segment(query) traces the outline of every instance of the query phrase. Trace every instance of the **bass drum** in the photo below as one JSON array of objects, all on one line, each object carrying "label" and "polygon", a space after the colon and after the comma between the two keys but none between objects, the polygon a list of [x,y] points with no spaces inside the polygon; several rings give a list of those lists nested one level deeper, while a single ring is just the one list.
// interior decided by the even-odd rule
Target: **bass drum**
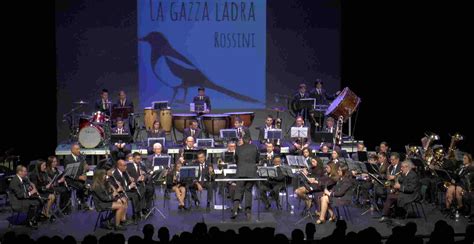
[{"label": "bass drum", "polygon": [[95,148],[100,145],[103,141],[105,137],[105,134],[103,128],[97,125],[91,125],[81,129],[78,136],[78,140],[81,146],[85,148]]},{"label": "bass drum", "polygon": [[230,125],[228,125],[232,128],[234,127],[235,121],[237,117],[240,117],[244,124],[242,124],[246,127],[250,127],[252,125],[254,118],[255,117],[254,112],[231,112],[227,113],[224,113],[230,116]]},{"label": "bass drum", "polygon": [[325,115],[330,116],[336,119],[338,119],[341,115],[344,119],[344,120],[348,119],[357,108],[361,100],[360,98],[347,87],[346,87],[330,105],[327,110]]}]

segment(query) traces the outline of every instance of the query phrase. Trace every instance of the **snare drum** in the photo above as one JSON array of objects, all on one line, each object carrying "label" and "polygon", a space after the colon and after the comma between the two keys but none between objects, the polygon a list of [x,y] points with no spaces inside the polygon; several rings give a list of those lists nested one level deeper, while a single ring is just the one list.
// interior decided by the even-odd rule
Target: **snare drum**
[{"label": "snare drum", "polygon": [[333,117],[337,120],[341,115],[344,119],[348,119],[357,108],[360,102],[360,98],[347,87],[346,87],[331,104],[328,108],[325,115]]},{"label": "snare drum", "polygon": [[207,114],[202,116],[202,119],[206,132],[213,135],[219,135],[221,129],[225,129],[229,128],[230,124],[230,116],[227,114]]},{"label": "snare drum", "polygon": [[147,130],[151,130],[153,127],[153,125],[154,121],[158,120],[158,113],[151,107],[145,107],[144,110],[144,120],[145,126]]},{"label": "snare drum", "polygon": [[161,109],[160,112],[160,124],[164,131],[168,133],[171,132],[172,124],[172,114],[171,109]]},{"label": "snare drum", "polygon": [[234,126],[236,118],[239,117],[241,118],[244,124],[242,124],[246,127],[250,127],[252,124],[255,116],[253,112],[232,112],[228,113],[224,113],[230,116],[230,125],[228,126],[232,127]]},{"label": "snare drum", "polygon": [[100,144],[103,142],[105,136],[103,128],[101,126],[97,125],[90,124],[90,125],[85,127],[80,130],[78,138],[79,143],[85,148],[95,148]]},{"label": "snare drum", "polygon": [[197,120],[197,115],[195,114],[173,114],[172,117],[173,125],[175,129],[182,133],[184,132],[184,129],[188,127],[189,123],[189,121]]}]

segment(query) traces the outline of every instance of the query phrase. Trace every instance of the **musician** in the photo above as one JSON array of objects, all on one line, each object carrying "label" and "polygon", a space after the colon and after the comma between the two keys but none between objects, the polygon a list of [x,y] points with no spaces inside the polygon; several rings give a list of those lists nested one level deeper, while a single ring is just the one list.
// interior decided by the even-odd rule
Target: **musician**
[{"label": "musician", "polygon": [[274,158],[278,155],[276,153],[274,150],[274,145],[271,143],[266,143],[266,152],[262,155],[263,157],[261,164],[265,166],[271,166],[273,163]]},{"label": "musician", "polygon": [[310,98],[308,93],[307,92],[306,87],[307,89],[306,84],[302,83],[298,85],[298,91],[294,94],[292,102],[294,110],[296,110],[295,112],[298,116],[302,116],[303,120],[306,120],[308,116],[308,111],[302,107],[301,102],[300,104],[300,99],[306,98]]},{"label": "musician", "polygon": [[307,148],[309,147],[304,147],[302,150],[302,155],[304,158],[304,160],[308,166],[308,168],[311,164],[311,160],[312,154],[311,149]]},{"label": "musician", "polygon": [[137,185],[144,198],[144,204],[142,204],[142,212],[145,216],[151,208],[154,194],[154,186],[152,181],[150,172],[152,172],[153,167],[146,167],[144,163],[142,163],[142,158],[140,152],[134,152],[132,156],[133,158],[132,163],[127,164],[127,172],[129,176],[133,178]]},{"label": "musician", "polygon": [[356,144],[357,150],[358,151],[352,154],[352,156],[351,156],[354,161],[360,161],[358,155],[358,153],[357,152],[361,152],[366,152],[366,148],[364,144],[365,143],[359,142]]},{"label": "musician", "polygon": [[273,165],[277,170],[277,177],[269,177],[267,181],[260,184],[260,191],[262,200],[265,205],[266,209],[269,209],[271,205],[269,201],[267,196],[267,192],[270,192],[270,196],[274,199],[277,207],[277,209],[281,209],[281,205],[279,201],[279,196],[280,190],[284,187],[284,183],[285,177],[281,169],[281,157],[279,156],[275,156],[272,163]]},{"label": "musician", "polygon": [[323,131],[333,133],[334,137],[336,133],[336,131],[337,129],[335,125],[335,121],[334,118],[330,117],[329,116],[326,120],[325,125],[323,129]]},{"label": "musician", "polygon": [[[244,143],[236,148],[236,159],[237,169],[236,178],[257,178],[257,166],[259,159],[259,155],[258,148],[254,145],[250,144],[250,134],[245,134],[242,139]],[[237,181],[236,191],[234,197],[234,203],[232,211],[232,219],[235,219],[237,216],[237,211],[243,194],[245,197],[245,211],[247,219],[250,219],[251,215],[252,195],[252,188],[255,182],[251,181]]]},{"label": "musician", "polygon": [[166,133],[161,127],[160,121],[156,120],[153,122],[153,126],[152,129],[147,131],[147,137],[150,138],[157,138],[166,137]]},{"label": "musician", "polygon": [[121,90],[119,93],[119,97],[117,101],[114,105],[113,107],[116,108],[120,108],[129,107],[130,109],[130,113],[133,113],[134,107],[133,102],[130,100],[128,100],[126,95],[125,91]]},{"label": "musician", "polygon": [[[298,198],[305,201],[305,209],[306,211],[310,209],[312,203],[308,195],[314,191],[320,191],[320,185],[318,180],[322,178],[325,173],[323,169],[323,165],[322,160],[316,157],[312,157],[310,160],[310,165],[309,172],[305,167],[302,172],[309,180],[305,186],[298,187],[295,192]],[[327,170],[330,170],[326,173],[330,174],[332,169],[330,164]],[[308,189],[308,184],[313,190]],[[301,179],[304,180],[306,179]]]},{"label": "musician", "polygon": [[[258,128],[259,132],[259,137],[258,139],[261,144],[260,149],[260,151],[265,151],[266,147],[266,143],[269,143],[270,141],[269,139],[265,139],[265,132],[268,130],[272,129],[276,129],[274,125],[273,126],[274,120],[272,115],[267,115],[264,126]],[[271,143],[276,143],[277,140],[275,140]]]},{"label": "musician", "polygon": [[203,150],[197,153],[197,159],[192,166],[199,166],[198,173],[198,178],[194,181],[192,186],[190,186],[191,197],[194,202],[196,206],[200,206],[200,202],[197,195],[197,191],[201,192],[205,188],[207,191],[207,203],[206,207],[209,211],[211,203],[213,199],[213,190],[214,186],[213,183],[215,179],[215,175],[213,167],[211,163],[206,162],[206,154]]},{"label": "musician", "polygon": [[384,153],[388,156],[386,157],[390,156],[390,150],[389,146],[387,142],[384,141],[380,143],[379,147],[376,148],[377,153],[383,152]]},{"label": "musician", "polygon": [[[293,138],[293,141],[291,142],[290,151],[294,153],[300,152],[303,148],[309,147],[311,144],[311,140],[309,135],[311,134],[308,127],[308,137],[306,138]],[[296,120],[295,127],[301,128],[305,128],[304,124],[304,120],[303,117],[299,116],[295,118],[297,119]]]},{"label": "musician", "polygon": [[340,152],[336,150],[333,150],[331,153],[330,163],[331,162],[332,162],[336,164],[337,165],[341,162],[340,157]]},{"label": "musician", "polygon": [[238,141],[237,145],[243,145],[243,137],[249,136],[247,137],[250,138],[251,138],[251,136],[249,128],[244,126],[243,120],[239,117],[237,117],[235,118],[234,127],[237,131]]},{"label": "musician", "polygon": [[[202,131],[198,126],[198,122],[194,120],[193,120],[189,122],[189,127],[184,129],[183,136],[183,138],[193,137],[194,141],[199,138],[202,138]],[[184,142],[185,144],[185,141]]]},{"label": "musician", "polygon": [[336,96],[340,94],[340,91],[338,91],[334,94],[332,95],[328,94],[324,88],[323,87],[324,82],[320,79],[316,79],[316,80],[315,84],[314,82],[315,88],[310,91],[309,97],[311,98],[315,98],[316,100],[316,104],[321,105],[329,105],[328,99],[329,100],[334,100]]},{"label": "musician", "polygon": [[327,144],[323,144],[320,149],[320,152],[324,154],[328,154],[329,152],[329,146]]},{"label": "musician", "polygon": [[405,208],[408,204],[417,200],[421,198],[420,193],[420,186],[419,179],[416,173],[412,170],[414,167],[413,163],[409,160],[406,160],[401,163],[401,173],[398,180],[393,187],[396,192],[391,193],[388,195],[384,205],[382,218],[379,220],[382,222],[387,221],[390,217],[391,209],[392,205],[396,204],[400,208]]},{"label": "musician", "polygon": [[188,136],[185,141],[185,145],[183,149],[186,150],[197,150],[197,149],[194,138],[190,136]]},{"label": "musician", "polygon": [[334,212],[331,207],[334,206],[349,205],[352,200],[352,194],[351,190],[355,183],[347,165],[342,163],[338,168],[337,172],[339,179],[335,185],[332,190],[324,189],[324,193],[320,200],[320,210],[319,218],[315,224],[321,224],[325,222],[326,212],[329,212],[329,221],[334,221],[336,220]]},{"label": "musician", "polygon": [[90,209],[87,203],[88,193],[86,186],[86,182],[87,178],[86,173],[89,167],[85,160],[85,158],[81,155],[80,148],[79,144],[75,143],[71,145],[71,155],[67,155],[64,160],[65,172],[69,164],[76,164],[80,165],[76,174],[77,175],[70,176],[66,176],[66,181],[67,185],[75,189],[76,189],[76,198],[78,201],[78,208],[86,210]]},{"label": "musician", "polygon": [[110,116],[110,109],[111,103],[108,98],[108,90],[106,89],[102,89],[100,97],[100,99],[96,100],[94,108],[95,111],[99,111],[104,113]]},{"label": "musician", "polygon": [[167,178],[166,182],[167,184],[167,188],[171,188],[172,191],[175,192],[178,202],[178,209],[186,209],[184,201],[185,200],[186,192],[186,185],[181,181],[180,176],[180,170],[182,166],[182,162],[177,162],[174,166],[173,170],[172,170],[167,174]]},{"label": "musician", "polygon": [[94,198],[94,202],[97,208],[102,209],[111,209],[115,211],[115,224],[114,229],[117,231],[123,231],[127,229],[122,224],[126,222],[127,202],[125,199],[119,198],[119,192],[109,184],[108,185],[106,172],[103,168],[99,170],[95,171],[93,178],[93,182],[91,187],[93,194]]},{"label": "musician", "polygon": [[143,209],[141,200],[143,195],[140,192],[136,182],[131,178],[127,172],[127,164],[123,159],[119,159],[116,164],[116,170],[114,171],[112,176],[120,185],[125,191],[127,195],[129,200],[131,200],[133,208],[133,215],[132,219],[136,222],[141,218],[142,214],[142,209]]},{"label": "musician", "polygon": [[469,181],[473,180],[468,178],[465,176],[473,177],[471,176],[474,172],[474,165],[472,155],[466,152],[463,157],[463,163],[460,168],[456,172],[457,176],[459,176],[459,182],[456,182],[454,179],[448,187],[446,191],[446,209],[450,209],[452,203],[455,198],[457,202],[457,207],[461,212],[463,209],[463,197],[464,193],[469,193],[469,186],[473,183]]},{"label": "musician", "polygon": [[29,177],[31,181],[36,187],[41,198],[44,199],[45,206],[42,213],[42,218],[51,219],[49,220],[54,221],[54,217],[50,216],[51,207],[56,199],[54,192],[52,178],[49,177],[46,171],[46,161],[42,160],[38,160],[33,172],[31,172]]},{"label": "musician", "polygon": [[[366,180],[362,182],[359,182],[360,188],[360,200],[361,198],[364,203],[366,203],[370,204],[369,194],[369,190],[374,187],[374,185],[371,180]],[[373,168],[376,172],[380,172],[379,169],[380,168],[377,162],[378,158],[376,154],[372,154],[368,155],[368,160],[369,166]],[[362,176],[368,178],[366,179],[371,179],[367,173],[362,173]],[[368,169],[367,170],[368,172],[372,172]]]},{"label": "musician", "polygon": [[9,185],[9,189],[11,193],[11,197],[10,202],[12,206],[23,211],[27,211],[27,226],[34,228],[37,228],[37,212],[40,207],[41,203],[38,197],[38,192],[36,188],[31,185],[29,180],[27,177],[28,172],[25,166],[19,165],[16,168],[16,174],[11,180]]},{"label": "musician", "polygon": [[[53,185],[54,192],[58,194],[60,199],[59,202],[59,207],[62,211],[63,209],[63,214],[67,215],[70,214],[71,210],[71,204],[68,204],[69,201],[71,197],[71,193],[68,186],[67,185],[66,180],[64,175],[56,181]],[[59,171],[57,167],[58,163],[58,159],[54,156],[50,156],[47,161],[46,164],[46,171],[49,177],[52,179],[57,175],[63,173]]]},{"label": "musician", "polygon": [[[391,163],[389,163],[387,158],[387,154],[383,152],[379,152],[377,155],[377,163],[378,167],[379,175],[377,175],[378,179],[379,179],[383,182],[387,180],[387,176],[391,174],[391,170],[389,170],[390,165],[391,167]],[[379,199],[385,199],[386,195],[387,195],[385,187],[379,184],[375,184],[374,187],[375,195],[375,199],[377,203]]]},{"label": "musician", "polygon": [[[163,147],[160,142],[159,144],[158,142],[153,144],[153,154],[148,156],[147,159],[147,165],[151,166],[152,167],[154,162],[154,158],[163,156],[167,156],[167,154],[163,153]],[[171,165],[168,165],[168,167],[169,169]]]},{"label": "musician", "polygon": [[[117,142],[110,146],[111,155],[114,160],[122,159],[126,158],[124,157],[131,152],[131,145],[127,143],[123,142]],[[124,127],[124,123],[125,123],[121,118],[117,118],[116,125],[116,126],[112,131],[113,134],[129,134],[129,131]]]},{"label": "musician", "polygon": [[198,95],[193,98],[193,103],[198,104],[206,104],[206,110],[201,113],[210,113],[211,109],[211,102],[209,96],[206,96],[205,93],[205,88],[203,87],[199,87],[198,90]]}]

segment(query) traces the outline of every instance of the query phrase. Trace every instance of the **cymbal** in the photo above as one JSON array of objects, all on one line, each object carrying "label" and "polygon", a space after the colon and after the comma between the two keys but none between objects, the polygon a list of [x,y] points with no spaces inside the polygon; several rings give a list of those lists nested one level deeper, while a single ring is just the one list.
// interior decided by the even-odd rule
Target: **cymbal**
[{"label": "cymbal", "polygon": [[88,104],[88,102],[87,101],[79,100],[81,101],[73,102],[75,104],[82,104],[80,105],[84,104]]},{"label": "cymbal", "polygon": [[274,111],[281,112],[283,112],[287,110],[287,109],[283,107],[273,107],[268,110]]}]

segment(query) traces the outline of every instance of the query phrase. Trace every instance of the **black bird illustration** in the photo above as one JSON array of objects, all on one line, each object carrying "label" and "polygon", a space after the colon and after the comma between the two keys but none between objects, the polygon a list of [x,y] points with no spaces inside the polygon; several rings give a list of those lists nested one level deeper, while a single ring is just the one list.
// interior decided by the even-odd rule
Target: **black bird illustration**
[{"label": "black bird illustration", "polygon": [[[151,50],[151,65],[153,72],[157,79],[167,86],[173,89],[173,96],[170,102],[172,104],[180,87],[184,90],[184,94],[182,102],[184,103],[187,94],[187,90],[192,87],[205,87],[219,92],[242,101],[256,103],[260,103],[260,101],[245,95],[240,94],[218,85],[211,81],[190,61],[184,56],[173,48],[165,36],[160,32],[150,32],[149,34],[138,40],[149,43]],[[181,80],[181,84],[173,86],[162,78],[156,71],[156,65],[163,56],[172,74]]]}]

